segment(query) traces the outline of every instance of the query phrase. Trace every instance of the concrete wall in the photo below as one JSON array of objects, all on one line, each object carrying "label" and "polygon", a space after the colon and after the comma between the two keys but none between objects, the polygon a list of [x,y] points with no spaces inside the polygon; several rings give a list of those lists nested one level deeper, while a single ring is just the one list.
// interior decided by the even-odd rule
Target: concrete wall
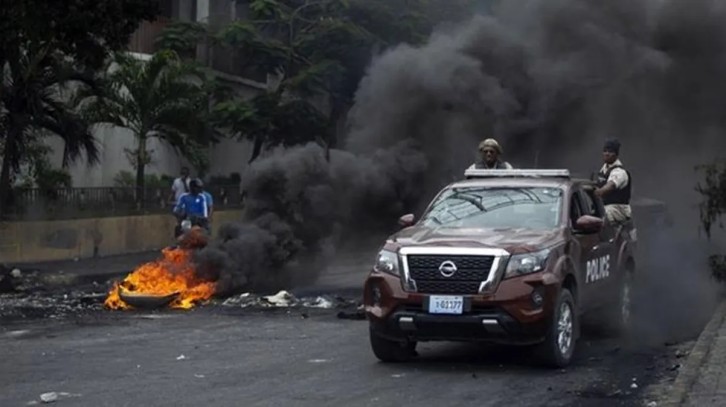
[{"label": "concrete wall", "polygon": [[[113,186],[113,179],[121,171],[127,171],[136,174],[124,151],[136,149],[136,140],[130,129],[107,125],[93,127],[93,131],[100,149],[100,163],[90,168],[84,158],[68,166],[75,187],[94,187]],[[249,141],[235,139],[223,139],[220,143],[211,147],[208,152],[210,165],[208,175],[226,176],[234,172],[242,174],[247,166],[252,147]],[[154,138],[150,138],[147,147],[152,153],[152,163],[145,168],[146,174],[151,174],[176,176],[183,165],[192,168],[187,160],[177,154],[172,147]],[[220,73],[220,79],[232,86],[238,97],[245,99],[253,97],[265,88],[265,84]],[[46,144],[51,147],[50,161],[57,168],[61,168],[64,144],[58,136],[46,137]]]},{"label": "concrete wall", "polygon": [[[121,171],[131,172],[135,177],[135,170],[129,162],[125,153],[126,149],[134,150],[136,142],[133,134],[129,129],[112,126],[98,126],[93,130],[100,149],[100,163],[92,167],[88,166],[85,160],[80,160],[70,165],[69,170],[72,177],[74,187],[89,187],[112,186],[114,177]],[[186,165],[186,161],[176,154],[173,148],[152,138],[148,144],[148,149],[153,152],[151,164],[146,167],[146,174],[157,174],[178,175],[181,166]],[[47,144],[53,149],[50,158],[51,162],[55,167],[60,168],[62,163],[63,141],[58,137],[48,137]]]},{"label": "concrete wall", "polygon": [[[123,254],[153,250],[158,250],[173,243],[173,229],[176,221],[170,214],[97,218],[58,221],[0,222],[0,263],[18,263],[37,262],[91,257]],[[215,234],[221,225],[228,222],[240,220],[242,215],[241,210],[215,211],[212,234]]]}]

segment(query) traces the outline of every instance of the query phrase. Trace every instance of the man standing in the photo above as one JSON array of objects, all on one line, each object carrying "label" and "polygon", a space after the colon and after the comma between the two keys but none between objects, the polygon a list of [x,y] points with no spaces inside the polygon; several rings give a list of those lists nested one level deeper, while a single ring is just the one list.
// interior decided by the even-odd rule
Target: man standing
[{"label": "man standing", "polygon": [[181,222],[185,217],[195,221],[206,230],[209,231],[209,203],[200,186],[196,179],[189,182],[190,192],[182,194],[176,204],[173,210],[174,213]]},{"label": "man standing", "polygon": [[470,168],[477,169],[511,169],[513,168],[507,161],[500,161],[499,157],[502,155],[502,149],[499,143],[494,138],[488,138],[480,143],[479,146],[480,160],[474,163]]},{"label": "man standing", "polygon": [[209,211],[208,216],[209,223],[211,224],[213,217],[214,209],[213,202],[213,198],[212,196],[204,187],[203,181],[199,178],[196,178],[195,180],[201,191],[201,193],[205,198],[207,200],[208,210]]},{"label": "man standing", "polygon": [[632,186],[630,174],[623,166],[622,162],[619,160],[620,142],[614,139],[605,142],[603,149],[603,159],[604,163],[597,177],[597,188],[594,193],[601,197],[605,206],[606,216],[611,222],[618,223],[626,222],[631,219],[632,213],[630,203]]},{"label": "man standing", "polygon": [[174,204],[177,204],[182,194],[190,192],[190,186],[189,167],[182,167],[180,177],[176,178],[173,182],[171,190],[170,199],[173,199]]}]

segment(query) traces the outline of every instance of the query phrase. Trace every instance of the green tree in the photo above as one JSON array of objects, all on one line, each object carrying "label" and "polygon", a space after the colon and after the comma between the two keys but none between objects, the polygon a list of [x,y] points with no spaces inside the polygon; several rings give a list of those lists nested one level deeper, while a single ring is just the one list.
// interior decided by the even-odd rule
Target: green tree
[{"label": "green tree", "polygon": [[[710,240],[713,227],[716,223],[719,227],[723,228],[722,218],[726,211],[726,161],[717,161],[709,164],[698,166],[697,171],[701,172],[704,176],[703,180],[697,184],[696,190],[701,194],[702,199],[699,205],[701,225]],[[709,261],[713,275],[718,281],[726,281],[726,256],[716,254],[709,257]]]},{"label": "green tree", "polygon": [[[254,146],[250,162],[265,149],[273,146],[315,141],[329,148],[335,146],[337,125],[353,104],[353,96],[374,52],[402,42],[419,43],[427,38],[435,24],[444,19],[463,18],[476,0],[251,0],[249,4],[249,19],[232,22],[217,32],[211,32],[205,25],[196,23],[178,23],[169,27],[158,42],[159,46],[174,49],[185,55],[193,55],[199,43],[211,44],[234,56],[238,72],[256,77],[274,74],[280,78],[265,93],[251,99],[229,98],[214,106],[213,115],[217,126],[231,130],[235,137],[249,139]],[[321,96],[327,106],[317,108],[310,101]]]},{"label": "green tree", "polygon": [[726,162],[717,161],[709,164],[698,166],[697,169],[704,177],[702,181],[697,184],[696,188],[697,192],[701,195],[702,199],[699,205],[701,224],[707,236],[710,238],[714,224],[724,227],[721,219],[726,210]]},{"label": "green tree", "polygon": [[8,201],[12,172],[17,172],[24,156],[31,146],[31,140],[39,135],[54,134],[64,139],[67,160],[73,160],[85,152],[90,164],[97,160],[97,148],[88,127],[88,123],[59,92],[63,86],[70,85],[87,94],[87,88],[94,88],[93,71],[102,65],[110,49],[123,49],[141,20],[153,18],[158,9],[156,2],[145,0],[57,0],[50,2],[43,0],[25,0],[7,3],[0,7],[0,65],[3,75],[0,84],[0,133],[2,140],[2,168],[0,172],[0,216],[4,213]]},{"label": "green tree", "polygon": [[207,78],[204,73],[183,62],[173,50],[163,50],[154,54],[150,60],[146,61],[124,54],[117,54],[113,60],[115,64],[109,67],[106,86],[102,98],[97,98],[83,110],[94,121],[131,129],[136,140],[136,149],[127,150],[127,155],[136,172],[137,199],[142,200],[146,166],[151,163],[153,152],[148,149],[148,141],[153,138],[163,141],[189,160],[199,169],[207,166],[205,148],[216,139],[206,131],[204,113],[208,100]]}]

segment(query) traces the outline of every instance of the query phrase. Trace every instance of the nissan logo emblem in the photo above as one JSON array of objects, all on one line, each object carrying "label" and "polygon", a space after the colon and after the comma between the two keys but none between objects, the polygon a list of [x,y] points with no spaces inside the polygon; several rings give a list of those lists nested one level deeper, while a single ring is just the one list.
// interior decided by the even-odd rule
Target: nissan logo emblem
[{"label": "nissan logo emblem", "polygon": [[457,266],[451,261],[447,260],[447,261],[442,262],[438,269],[442,276],[447,277],[447,278],[451,277],[455,274],[457,270]]}]

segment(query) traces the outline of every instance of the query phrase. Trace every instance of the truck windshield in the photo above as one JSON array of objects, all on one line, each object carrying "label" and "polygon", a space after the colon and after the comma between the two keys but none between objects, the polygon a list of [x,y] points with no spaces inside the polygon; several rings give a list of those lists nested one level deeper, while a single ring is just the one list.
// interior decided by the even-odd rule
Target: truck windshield
[{"label": "truck windshield", "polygon": [[536,188],[532,187],[516,188],[507,187],[499,188],[466,187],[464,188],[451,188],[443,192],[434,202],[422,218],[423,225],[431,227],[441,226],[450,227],[481,228],[510,228],[551,229],[558,226],[560,219],[563,190],[556,188]]}]

